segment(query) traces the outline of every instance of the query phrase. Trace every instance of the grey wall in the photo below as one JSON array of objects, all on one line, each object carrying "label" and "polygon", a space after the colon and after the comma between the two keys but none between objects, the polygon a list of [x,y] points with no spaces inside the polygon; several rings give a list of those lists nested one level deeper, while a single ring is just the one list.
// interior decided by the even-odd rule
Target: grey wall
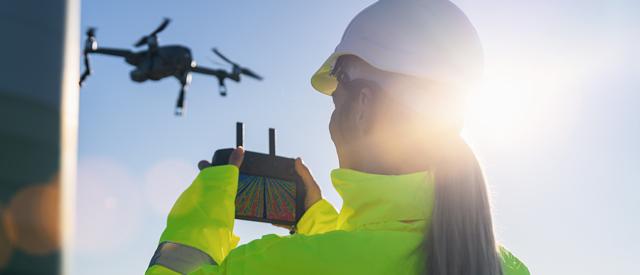
[{"label": "grey wall", "polygon": [[79,0],[21,0],[17,1],[3,1],[0,11],[0,139],[0,259],[0,274],[50,274],[61,273],[63,255],[62,248],[67,241],[73,198],[68,196],[73,189],[75,169],[78,88],[77,84],[78,74]]}]

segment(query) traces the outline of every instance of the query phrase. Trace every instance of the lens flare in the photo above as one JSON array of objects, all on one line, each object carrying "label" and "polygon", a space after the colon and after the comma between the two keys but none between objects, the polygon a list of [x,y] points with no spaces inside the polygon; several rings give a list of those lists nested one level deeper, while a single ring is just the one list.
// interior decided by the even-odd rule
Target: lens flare
[{"label": "lens flare", "polygon": [[3,223],[7,238],[13,247],[32,255],[46,255],[60,248],[59,208],[60,195],[57,177],[53,177],[55,178],[46,184],[31,185],[21,190],[13,196],[7,208],[3,214]]}]

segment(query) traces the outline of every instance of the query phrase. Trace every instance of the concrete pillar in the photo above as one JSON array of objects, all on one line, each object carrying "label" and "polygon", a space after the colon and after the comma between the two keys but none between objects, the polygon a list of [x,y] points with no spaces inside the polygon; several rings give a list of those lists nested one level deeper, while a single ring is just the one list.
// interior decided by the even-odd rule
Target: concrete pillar
[{"label": "concrete pillar", "polygon": [[69,258],[64,256],[70,253],[66,248],[71,240],[72,216],[75,184],[77,145],[79,51],[79,16],[80,0],[19,0],[15,1],[3,1],[0,11],[0,130],[0,274],[64,274]]}]

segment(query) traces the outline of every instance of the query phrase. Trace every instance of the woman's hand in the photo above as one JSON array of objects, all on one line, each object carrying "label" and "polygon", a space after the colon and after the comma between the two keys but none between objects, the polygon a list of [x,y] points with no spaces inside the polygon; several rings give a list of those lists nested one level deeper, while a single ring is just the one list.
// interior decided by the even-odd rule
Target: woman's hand
[{"label": "woman's hand", "polygon": [[229,158],[229,164],[234,165],[239,168],[240,168],[244,158],[244,154],[245,152],[243,147],[241,146],[239,146],[232,152]]},{"label": "woman's hand", "polygon": [[[296,158],[294,166],[296,171],[301,178],[305,187],[306,191],[304,206],[305,211],[315,203],[322,199],[321,191],[319,187],[308,168],[304,163],[301,158]],[[290,230],[292,226],[273,224],[272,225]]]},{"label": "woman's hand", "polygon": [[[304,204],[304,209],[306,210],[322,198],[321,192],[319,187],[308,168],[304,163],[301,158],[296,158],[295,162],[294,167],[296,171],[302,180],[306,190],[306,194]],[[244,156],[244,147],[240,146],[234,149],[229,158],[229,164],[234,165],[239,168],[243,162]],[[205,160],[201,160],[198,164],[199,169],[202,170],[212,165],[209,161]]]},{"label": "woman's hand", "polygon": [[[295,170],[300,177],[303,182],[306,192],[304,207],[305,211],[318,201],[322,199],[321,191],[319,187],[308,168],[304,163],[301,158],[296,158],[294,165]],[[229,158],[229,164],[234,165],[239,168],[243,161],[245,152],[243,147],[239,146],[232,152]],[[206,168],[212,166],[210,162],[205,160],[201,160],[198,164],[199,169],[202,170]],[[288,226],[273,224],[278,227],[289,228]]]},{"label": "woman's hand", "polygon": [[[241,165],[243,161],[244,155],[244,147],[240,146],[235,149],[234,149],[229,158],[229,160],[228,164],[234,165],[235,166],[239,168]],[[202,170],[211,166],[213,165],[208,161],[206,160],[201,160],[198,164],[199,171],[200,170]]]},{"label": "woman's hand", "polygon": [[295,160],[295,169],[298,174],[301,178],[305,187],[306,191],[304,206],[305,211],[318,201],[322,199],[321,191],[319,187],[308,168],[304,163],[300,157]]}]

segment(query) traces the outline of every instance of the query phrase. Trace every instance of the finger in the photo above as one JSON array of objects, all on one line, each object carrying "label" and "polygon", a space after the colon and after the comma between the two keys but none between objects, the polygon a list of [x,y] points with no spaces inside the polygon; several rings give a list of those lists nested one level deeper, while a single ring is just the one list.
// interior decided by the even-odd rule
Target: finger
[{"label": "finger", "polygon": [[301,178],[306,187],[314,186],[317,186],[317,184],[310,171],[306,165],[303,162],[301,158],[296,158],[294,166],[296,171]]},{"label": "finger", "polygon": [[239,146],[232,152],[229,158],[229,164],[236,165],[234,166],[240,167],[243,161],[244,155],[245,152],[243,147],[241,146]]},{"label": "finger", "polygon": [[205,160],[201,160],[198,164],[199,171],[200,170],[205,170],[203,169],[207,168],[211,166],[211,163]]}]

